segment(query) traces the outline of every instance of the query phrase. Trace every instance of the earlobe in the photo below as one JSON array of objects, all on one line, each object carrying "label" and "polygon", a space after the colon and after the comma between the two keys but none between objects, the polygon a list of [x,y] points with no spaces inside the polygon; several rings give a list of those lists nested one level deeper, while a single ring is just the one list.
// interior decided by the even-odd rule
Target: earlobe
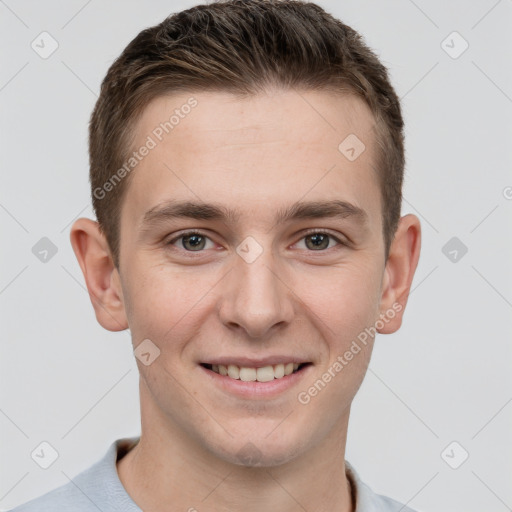
[{"label": "earlobe", "polygon": [[393,241],[391,245],[384,273],[380,309],[380,322],[376,325],[380,326],[384,324],[382,328],[377,328],[378,333],[387,334],[397,331],[401,325],[412,282],[419,259],[421,244],[421,227],[419,219],[414,214],[408,214],[401,218]]},{"label": "earlobe", "polygon": [[107,242],[97,222],[83,217],[73,223],[70,234],[70,241],[85,279],[88,291],[98,322],[106,329],[112,331],[119,331],[127,329],[128,325],[120,283],[116,276],[118,272],[114,265]]}]

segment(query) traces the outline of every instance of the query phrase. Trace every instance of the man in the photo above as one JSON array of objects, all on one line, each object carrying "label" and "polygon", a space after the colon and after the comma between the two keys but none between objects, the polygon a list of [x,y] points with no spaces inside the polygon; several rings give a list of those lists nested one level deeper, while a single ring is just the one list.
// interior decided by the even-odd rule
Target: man
[{"label": "man", "polygon": [[326,511],[355,512],[412,510],[394,500],[374,493],[344,458],[350,406],[368,368],[376,332],[387,334],[399,329],[420,252],[420,222],[414,215],[399,216],[404,165],[403,124],[399,102],[384,68],[358,34],[314,4],[283,0],[233,0],[198,6],[173,15],[159,25],[141,31],[109,69],[91,119],[89,148],[92,198],[98,222],[79,218],[72,227],[71,240],[100,325],[113,332],[129,328],[140,373],[141,437],[114,441],[104,458],[64,486],[14,510],[19,511],[73,510],[80,511]]}]

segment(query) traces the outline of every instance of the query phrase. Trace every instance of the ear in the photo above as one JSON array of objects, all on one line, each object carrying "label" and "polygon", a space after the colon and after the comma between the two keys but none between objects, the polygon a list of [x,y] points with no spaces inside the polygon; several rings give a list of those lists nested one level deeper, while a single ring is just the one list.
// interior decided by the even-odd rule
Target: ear
[{"label": "ear", "polygon": [[[421,243],[421,228],[419,219],[414,214],[408,214],[400,219],[389,253],[384,272],[380,308],[380,321],[376,321],[377,333],[388,334],[395,332],[400,328],[411,285],[419,259]],[[383,323],[383,327],[377,328]]]},{"label": "ear", "polygon": [[127,329],[128,325],[118,270],[115,268],[106,239],[101,231],[97,222],[84,218],[80,218],[71,226],[70,241],[85,279],[88,291],[98,322],[106,329],[112,331],[119,331]]}]

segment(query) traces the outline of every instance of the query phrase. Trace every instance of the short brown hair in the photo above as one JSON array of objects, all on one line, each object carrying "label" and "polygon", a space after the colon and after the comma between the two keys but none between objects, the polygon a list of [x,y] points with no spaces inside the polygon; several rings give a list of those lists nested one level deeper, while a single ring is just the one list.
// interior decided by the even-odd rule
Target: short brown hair
[{"label": "short brown hair", "polygon": [[316,4],[299,0],[223,0],[208,4],[200,5],[171,15],[159,24],[141,31],[130,43],[110,67],[101,85],[101,92],[91,117],[89,131],[90,178],[93,205],[100,228],[106,237],[115,265],[119,268],[120,211],[131,174],[109,188],[108,197],[98,193],[129,157],[137,120],[149,102],[159,96],[175,92],[214,91],[230,92],[242,96],[255,94],[275,85],[285,89],[322,90],[354,94],[363,99],[370,108],[375,119],[376,167],[380,181],[386,261],[400,216],[404,167],[403,122],[399,100],[389,80],[387,70],[357,32],[328,13]]}]

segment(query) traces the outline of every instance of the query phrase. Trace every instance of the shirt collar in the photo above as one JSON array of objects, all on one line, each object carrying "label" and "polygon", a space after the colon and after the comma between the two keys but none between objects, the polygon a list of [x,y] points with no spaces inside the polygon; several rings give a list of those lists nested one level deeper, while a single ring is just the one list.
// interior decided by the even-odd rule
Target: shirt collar
[{"label": "shirt collar", "polygon": [[[143,512],[133,501],[120,481],[117,469],[116,462],[132,449],[139,441],[141,437],[131,437],[118,439],[112,443],[103,459],[97,463],[103,468],[102,474],[110,483],[109,488],[109,492],[118,497],[122,497],[123,508],[123,512]],[[350,484],[352,499],[354,506],[354,512],[384,512],[396,509],[391,506],[402,505],[397,502],[386,497],[375,494],[370,487],[363,482],[355,469],[349,462],[345,460],[345,464],[346,474]],[[406,506],[402,506],[401,511],[404,512],[413,511]]]}]

